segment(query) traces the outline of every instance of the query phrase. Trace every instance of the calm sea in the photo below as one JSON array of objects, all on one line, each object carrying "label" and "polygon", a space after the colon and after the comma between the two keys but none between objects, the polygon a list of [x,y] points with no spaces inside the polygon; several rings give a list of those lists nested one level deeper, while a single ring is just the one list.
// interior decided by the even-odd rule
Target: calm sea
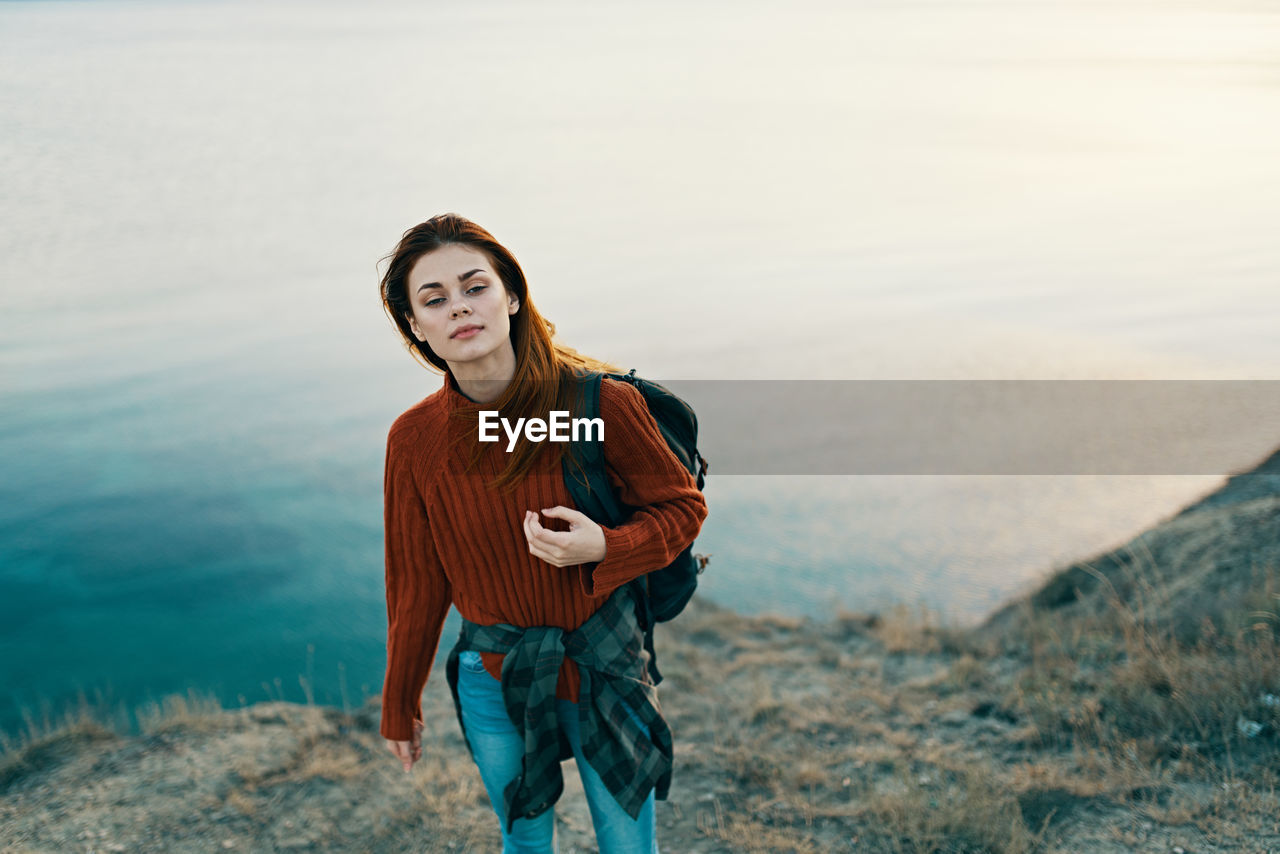
[{"label": "calm sea", "polygon": [[[401,348],[377,302],[377,263],[405,228],[437,212],[455,210],[487,226],[521,259],[537,304],[569,344],[661,379],[1162,379],[1279,377],[1280,165],[1280,5],[1255,3],[1024,2],[311,4],[96,2],[0,2],[0,730],[60,709],[78,693],[126,704],[190,688],[216,692],[228,706],[276,697],[354,704],[379,690],[385,660],[380,487],[385,429],[397,414],[439,386]],[[699,549],[715,555],[702,594],[742,611],[816,615],[918,602],[970,623],[1059,563],[1114,546],[1220,482],[1217,476],[716,477]],[[1271,450],[1262,443],[1241,449],[1241,466]]]}]

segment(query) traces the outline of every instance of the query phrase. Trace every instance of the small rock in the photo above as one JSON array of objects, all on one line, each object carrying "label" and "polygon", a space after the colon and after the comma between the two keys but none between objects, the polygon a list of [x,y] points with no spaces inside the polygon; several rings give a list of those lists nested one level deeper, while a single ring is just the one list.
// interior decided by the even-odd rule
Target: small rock
[{"label": "small rock", "polygon": [[229,849],[235,847],[235,841],[232,839],[224,839],[220,845],[225,849]]},{"label": "small rock", "polygon": [[1237,724],[1238,731],[1247,738],[1252,738],[1258,735],[1264,729],[1263,725],[1257,722],[1238,717]]}]

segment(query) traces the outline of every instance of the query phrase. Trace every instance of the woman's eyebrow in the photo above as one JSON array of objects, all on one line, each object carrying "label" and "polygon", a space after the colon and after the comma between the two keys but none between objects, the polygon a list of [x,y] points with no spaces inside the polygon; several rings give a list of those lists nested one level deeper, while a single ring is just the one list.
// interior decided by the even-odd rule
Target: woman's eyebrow
[{"label": "woman's eyebrow", "polygon": [[[477,273],[485,272],[478,267],[458,276],[458,280],[460,283],[465,281]],[[428,288],[442,288],[443,286],[438,282],[431,282],[422,284],[417,289],[417,293]]]}]

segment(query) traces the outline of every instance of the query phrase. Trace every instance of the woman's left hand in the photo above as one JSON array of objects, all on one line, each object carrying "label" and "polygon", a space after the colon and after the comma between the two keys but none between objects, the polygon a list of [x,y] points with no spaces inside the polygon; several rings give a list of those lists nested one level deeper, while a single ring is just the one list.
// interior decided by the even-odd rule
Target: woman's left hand
[{"label": "woman's left hand", "polygon": [[538,513],[526,511],[523,525],[530,553],[553,566],[562,567],[603,560],[606,554],[606,542],[602,527],[578,510],[559,505],[540,512],[546,516],[567,520],[571,526],[569,531],[553,531],[542,527]]}]

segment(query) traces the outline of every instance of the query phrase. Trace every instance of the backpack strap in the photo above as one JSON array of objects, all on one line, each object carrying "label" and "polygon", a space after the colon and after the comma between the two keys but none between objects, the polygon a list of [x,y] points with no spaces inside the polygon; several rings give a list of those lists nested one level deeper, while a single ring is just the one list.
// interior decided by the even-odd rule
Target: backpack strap
[{"label": "backpack strap", "polygon": [[[620,523],[626,515],[613,493],[606,471],[602,442],[579,441],[568,442],[563,467],[567,482],[581,511],[599,523],[612,527]],[[600,385],[604,374],[589,371],[585,377],[578,376],[579,409],[575,417],[596,418],[600,416]]]},{"label": "backpack strap", "polygon": [[[628,515],[614,494],[606,469],[602,442],[569,441],[562,462],[563,475],[570,493],[579,510],[599,524],[614,528],[624,521]],[[644,647],[649,653],[649,672],[656,686],[663,679],[656,665],[656,653],[652,640],[654,622],[649,597],[649,582],[646,574],[628,583],[637,606],[637,617],[644,634]],[[600,386],[605,373],[593,371],[574,371],[578,381],[578,410],[575,417],[597,418],[600,414]]]}]

